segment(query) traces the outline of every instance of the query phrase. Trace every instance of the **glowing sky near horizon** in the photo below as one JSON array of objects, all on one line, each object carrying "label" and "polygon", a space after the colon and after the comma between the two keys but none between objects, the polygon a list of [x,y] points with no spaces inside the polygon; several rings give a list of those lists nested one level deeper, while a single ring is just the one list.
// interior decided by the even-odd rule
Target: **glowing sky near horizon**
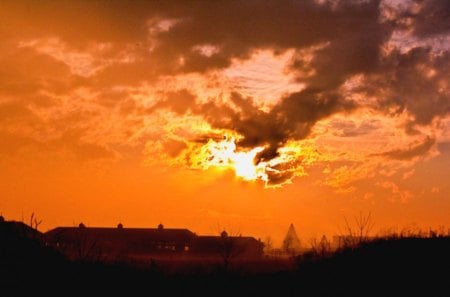
[{"label": "glowing sky near horizon", "polygon": [[450,189],[448,179],[450,162],[450,2],[445,0],[373,1],[248,1],[1,1],[0,6],[0,157],[0,213],[8,219],[26,219],[34,212],[43,220],[43,231],[61,225],[115,225],[120,221],[126,226],[154,227],[161,222],[168,227],[186,227],[198,233],[216,234],[223,228],[264,239],[269,236],[279,242],[292,222],[305,245],[311,237],[339,233],[345,219],[363,212],[372,213],[377,233],[389,229],[440,227],[450,225]]}]

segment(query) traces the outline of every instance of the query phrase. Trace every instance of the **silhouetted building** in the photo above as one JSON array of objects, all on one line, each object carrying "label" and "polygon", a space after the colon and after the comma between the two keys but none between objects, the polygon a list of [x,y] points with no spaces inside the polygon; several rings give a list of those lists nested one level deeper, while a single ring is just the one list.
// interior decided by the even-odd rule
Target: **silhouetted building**
[{"label": "silhouetted building", "polygon": [[264,245],[261,241],[257,240],[253,237],[233,236],[198,236],[192,242],[191,251],[193,255],[213,256],[229,254],[231,257],[238,258],[258,258],[263,256],[263,251]]},{"label": "silhouetted building", "polygon": [[86,227],[83,223],[76,227],[59,227],[45,233],[45,240],[48,245],[54,246],[73,259],[92,259],[111,260],[124,257],[131,258],[177,256],[194,257],[211,256],[220,256],[225,246],[239,257],[262,257],[263,244],[252,237],[199,236],[187,229],[174,229],[166,228],[160,223],[157,228],[125,228],[121,223],[115,228]]}]

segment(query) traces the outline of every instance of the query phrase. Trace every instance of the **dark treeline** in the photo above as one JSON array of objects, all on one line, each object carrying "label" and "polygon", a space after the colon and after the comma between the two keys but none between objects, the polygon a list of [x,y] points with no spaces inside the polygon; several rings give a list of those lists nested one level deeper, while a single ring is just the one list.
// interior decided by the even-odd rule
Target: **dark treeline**
[{"label": "dark treeline", "polygon": [[12,222],[0,222],[0,296],[254,296],[450,296],[450,237],[421,238],[415,237],[379,239],[325,255],[317,256],[299,256],[288,259],[290,264],[281,269],[257,269],[258,266],[277,265],[274,260],[261,259],[261,263],[247,263],[254,269],[247,269],[245,261],[225,268],[219,263],[208,264],[192,263],[183,269],[169,271],[158,261],[137,264],[120,262],[108,263],[97,261],[69,261],[58,252],[46,246],[39,239],[39,234],[31,229],[20,228],[20,223]]}]

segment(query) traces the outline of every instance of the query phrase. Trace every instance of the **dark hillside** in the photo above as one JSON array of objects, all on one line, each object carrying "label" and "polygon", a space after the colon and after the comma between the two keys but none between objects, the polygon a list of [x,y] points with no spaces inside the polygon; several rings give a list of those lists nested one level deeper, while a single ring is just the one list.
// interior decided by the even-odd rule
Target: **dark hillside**
[{"label": "dark hillside", "polygon": [[0,296],[450,296],[450,237],[381,239],[353,248],[345,249],[327,257],[315,258],[299,257],[293,260],[295,265],[278,272],[246,270],[245,263],[226,268],[214,262],[210,267],[190,265],[185,269],[169,273],[164,269],[163,264],[158,262],[142,263],[138,266],[127,263],[111,263],[76,261],[68,261],[60,254],[41,242],[40,233],[21,223],[13,222],[0,222]]},{"label": "dark hillside", "polygon": [[362,245],[356,248],[349,248],[338,252],[328,258],[309,261],[298,260],[298,268],[299,278],[308,283],[308,288],[328,295],[337,292],[347,295],[358,296],[385,296],[389,295],[400,296],[449,296],[450,290],[450,237],[437,237],[435,238],[405,238],[379,239]]}]

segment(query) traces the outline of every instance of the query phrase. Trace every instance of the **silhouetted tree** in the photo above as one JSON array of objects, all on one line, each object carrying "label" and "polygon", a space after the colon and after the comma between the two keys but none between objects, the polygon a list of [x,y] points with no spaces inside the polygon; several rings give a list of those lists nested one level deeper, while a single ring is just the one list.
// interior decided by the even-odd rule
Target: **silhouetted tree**
[{"label": "silhouetted tree", "polygon": [[237,237],[228,235],[228,234],[225,230],[220,233],[220,251],[221,257],[223,261],[223,265],[225,270],[228,270],[230,265],[231,260],[237,256],[242,253],[242,247],[239,246]]},{"label": "silhouetted tree", "polygon": [[36,230],[38,230],[39,225],[42,223],[42,220],[38,220],[37,217],[34,212],[31,214],[29,226]]},{"label": "silhouetted tree", "polygon": [[352,224],[344,217],[345,222],[346,234],[342,236],[343,241],[341,244],[345,247],[357,245],[367,241],[369,235],[373,228],[374,224],[371,213],[370,211],[366,216],[360,211],[359,216],[355,216]]},{"label": "silhouetted tree", "polygon": [[311,245],[311,250],[314,255],[322,257],[327,255],[331,253],[331,245],[329,241],[325,235],[323,235],[320,241],[316,241],[318,240],[315,238],[312,239],[310,243]]},{"label": "silhouetted tree", "polygon": [[272,250],[273,246],[273,242],[271,237],[269,236],[267,236],[264,243],[264,248],[266,253],[268,253]]}]

